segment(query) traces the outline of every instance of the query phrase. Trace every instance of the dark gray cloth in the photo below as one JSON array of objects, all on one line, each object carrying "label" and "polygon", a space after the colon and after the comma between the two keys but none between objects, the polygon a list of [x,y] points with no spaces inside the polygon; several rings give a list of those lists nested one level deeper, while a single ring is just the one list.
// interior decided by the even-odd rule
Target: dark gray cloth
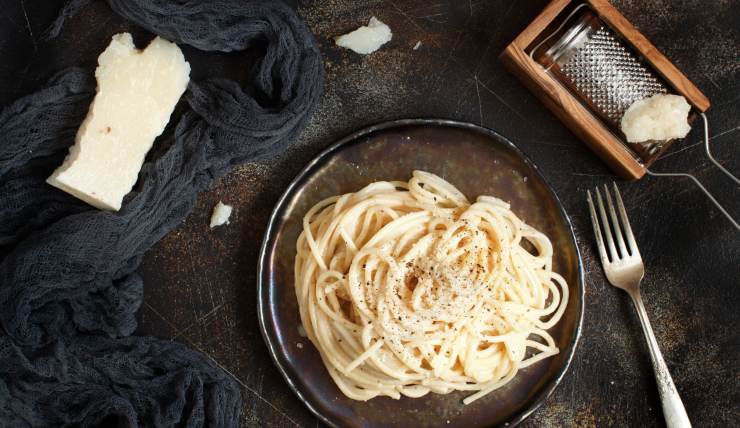
[{"label": "dark gray cloth", "polygon": [[[288,6],[272,1],[108,0],[114,12],[167,39],[210,51],[241,51],[256,47],[257,56],[247,88],[225,79],[212,79],[191,83],[167,130],[157,141],[141,171],[136,185],[117,213],[97,210],[43,182],[64,158],[94,94],[93,70],[70,69],[59,73],[41,90],[18,100],[0,113],[0,365],[0,426],[237,426],[242,404],[238,385],[204,356],[176,342],[132,335],[136,327],[135,315],[143,300],[143,282],[136,272],[145,251],[183,220],[193,207],[197,194],[235,165],[282,151],[302,131],[320,96],[323,83],[322,59],[307,29]],[[49,32],[51,38],[61,30],[63,21],[84,6],[87,0],[69,2]]]}]

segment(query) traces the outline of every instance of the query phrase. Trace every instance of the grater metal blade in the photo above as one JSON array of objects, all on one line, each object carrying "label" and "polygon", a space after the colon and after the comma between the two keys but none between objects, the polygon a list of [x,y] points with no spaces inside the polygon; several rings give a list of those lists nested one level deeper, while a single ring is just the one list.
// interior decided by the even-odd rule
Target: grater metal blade
[{"label": "grater metal blade", "polygon": [[637,101],[654,95],[667,93],[668,89],[607,27],[602,26],[578,48],[573,55],[565,56],[566,61],[560,65],[563,75],[570,80],[577,90],[590,99],[601,115],[609,119],[617,126],[627,108]]}]

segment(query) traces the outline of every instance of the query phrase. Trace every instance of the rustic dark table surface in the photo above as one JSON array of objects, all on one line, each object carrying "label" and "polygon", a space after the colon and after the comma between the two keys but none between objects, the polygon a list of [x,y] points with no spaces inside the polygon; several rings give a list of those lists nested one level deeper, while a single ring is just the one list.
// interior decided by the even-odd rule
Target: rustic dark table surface
[{"label": "rustic dark table surface", "polygon": [[[258,251],[271,209],[289,182],[314,155],[336,139],[369,124],[392,119],[414,117],[450,118],[482,124],[508,137],[535,161],[554,187],[572,220],[586,269],[586,309],[582,336],[571,368],[552,396],[522,425],[527,426],[663,426],[662,413],[647,352],[635,312],[625,294],[607,284],[596,257],[584,191],[616,178],[512,76],[503,69],[497,55],[544,7],[546,0],[445,0],[373,1],[325,0],[296,5],[314,33],[324,55],[327,78],[322,102],[303,137],[277,158],[240,167],[199,198],[197,206],[185,222],[151,250],[141,268],[147,283],[138,332],[181,341],[207,354],[237,377],[244,387],[243,426],[321,426],[293,394],[272,363],[259,331],[256,310],[256,268]],[[648,269],[642,290],[657,338],[694,426],[740,426],[740,236],[721,215],[687,180],[646,178],[634,183],[619,182]],[[615,0],[615,5],[713,101],[709,115],[714,153],[728,169],[740,173],[740,0]],[[93,69],[98,55],[117,31],[132,31],[140,44],[152,36],[115,16],[104,2],[94,2],[68,23],[59,39],[42,43],[40,35],[60,9],[59,1],[1,0],[0,5],[0,106],[38,87],[56,71],[73,65]],[[695,173],[736,216],[740,216],[740,190],[709,164],[704,155],[698,128],[654,166],[659,171],[681,170]],[[393,40],[371,56],[361,56],[333,45],[332,37],[364,24],[374,15],[393,28]],[[185,47],[195,79],[211,74],[246,79],[244,56],[207,54]],[[208,225],[212,207],[219,199],[236,207],[230,225],[210,231]]]}]

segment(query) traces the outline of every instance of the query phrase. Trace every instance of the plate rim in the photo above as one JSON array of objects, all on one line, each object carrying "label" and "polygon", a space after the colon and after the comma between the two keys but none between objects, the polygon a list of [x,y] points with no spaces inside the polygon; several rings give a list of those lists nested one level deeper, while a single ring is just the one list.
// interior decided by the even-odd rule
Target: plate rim
[{"label": "plate rim", "polygon": [[330,427],[342,428],[321,412],[317,410],[296,386],[277,354],[279,347],[268,332],[265,305],[269,306],[266,293],[267,253],[276,224],[278,215],[283,209],[287,200],[300,181],[305,178],[315,165],[347,144],[375,132],[397,127],[424,125],[442,126],[465,129],[484,134],[495,139],[514,151],[541,179],[554,199],[560,213],[564,219],[576,251],[576,256],[578,288],[577,293],[580,298],[580,304],[573,338],[568,344],[569,352],[562,367],[558,371],[556,376],[543,387],[541,391],[534,396],[532,405],[517,413],[503,424],[508,427],[514,427],[523,421],[539,408],[549,398],[565,376],[573,360],[582,331],[585,308],[585,272],[581,253],[571,220],[550,182],[542,173],[536,164],[511,141],[494,130],[468,122],[447,119],[429,118],[408,118],[380,122],[360,129],[345,136],[321,151],[311,159],[291,181],[272,209],[259,251],[257,270],[257,312],[260,330],[273,362],[292,391],[309,411]]}]

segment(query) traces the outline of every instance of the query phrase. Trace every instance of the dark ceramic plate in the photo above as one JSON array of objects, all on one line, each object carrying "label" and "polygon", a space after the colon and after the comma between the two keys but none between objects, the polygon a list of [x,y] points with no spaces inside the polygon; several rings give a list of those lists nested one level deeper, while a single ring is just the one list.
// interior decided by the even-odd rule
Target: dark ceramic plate
[{"label": "dark ceramic plate", "polygon": [[[442,120],[402,120],[369,127],[345,138],[319,154],[293,181],[274,209],[262,247],[259,265],[259,314],[262,332],[275,363],[293,390],[311,411],[329,425],[339,427],[485,427],[517,424],[534,411],[552,392],[564,375],[572,358],[579,335],[583,312],[583,270],[570,222],[556,196],[535,167],[512,143],[494,132],[471,124]],[[413,169],[422,169],[439,175],[456,186],[471,199],[479,195],[494,195],[511,202],[512,210],[524,220],[549,236],[555,249],[554,269],[566,279],[570,288],[568,306],[561,320],[550,332],[561,350],[559,354],[520,371],[510,383],[466,407],[461,401],[468,393],[461,392],[442,395],[431,393],[421,398],[403,398],[398,400],[382,397],[363,402],[348,399],[336,387],[322,363],[318,351],[299,332],[300,319],[294,289],[293,269],[296,240],[301,230],[301,221],[308,209],[326,197],[358,190],[369,183],[380,180],[408,180]]]}]

